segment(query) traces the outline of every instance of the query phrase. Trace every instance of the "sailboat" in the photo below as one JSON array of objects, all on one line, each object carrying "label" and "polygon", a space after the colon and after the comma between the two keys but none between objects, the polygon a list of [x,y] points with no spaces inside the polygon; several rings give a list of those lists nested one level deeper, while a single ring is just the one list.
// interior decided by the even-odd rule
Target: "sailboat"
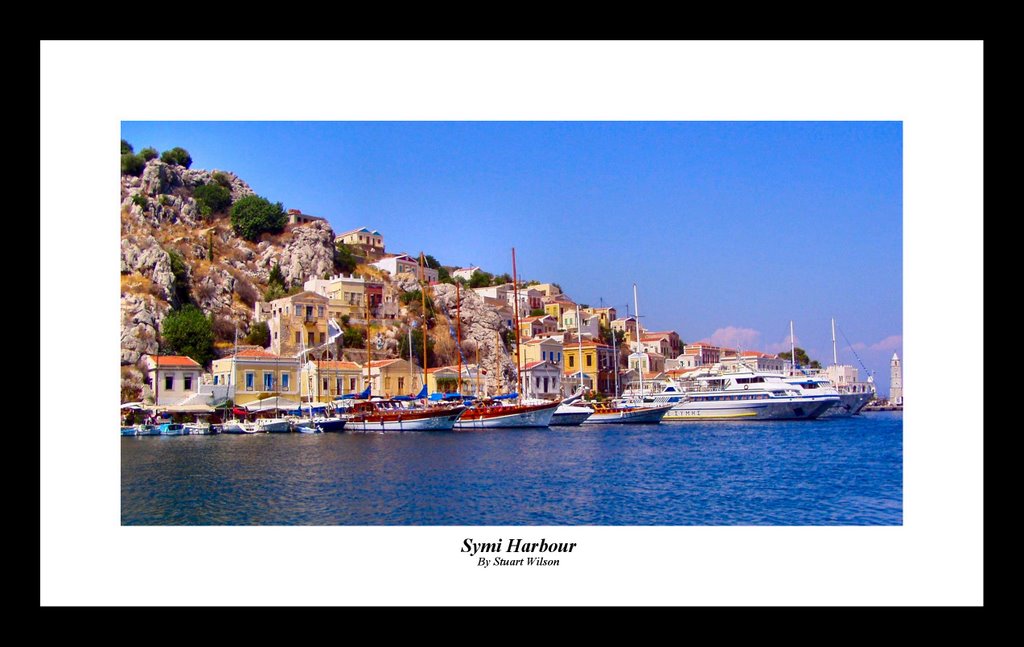
[{"label": "sailboat", "polygon": [[[299,417],[293,423],[296,431],[300,433],[342,432],[347,421],[343,418],[320,415],[314,416],[313,412],[314,408],[311,400],[312,390],[307,383],[307,401],[305,410],[309,417],[303,417],[303,407],[300,399]],[[301,353],[304,359],[311,362],[306,355],[305,339],[302,339],[302,349]],[[320,379],[318,370],[316,379]],[[333,345],[333,336],[330,341]]]},{"label": "sailboat", "polygon": [[[639,396],[635,398],[615,398],[609,403],[587,403],[593,410],[593,414],[586,420],[584,424],[659,424],[668,412],[675,405],[645,401],[643,383],[643,365],[638,362],[639,384]],[[640,330],[640,319],[638,306],[637,287],[635,282],[633,286],[636,323],[636,333],[638,348],[642,348]],[[582,341],[580,343],[581,383],[582,381]],[[617,370],[617,357],[615,361]]]},{"label": "sailboat", "polygon": [[838,417],[846,417],[857,415],[875,396],[875,390],[873,382],[861,382],[857,380],[857,369],[848,365],[839,365],[837,352],[835,330],[835,319],[831,318],[831,324],[833,355],[833,363],[826,371],[826,375],[839,394],[840,402],[827,410],[821,417],[825,418]]},{"label": "sailboat", "polygon": [[[519,278],[516,269],[515,248],[512,252],[514,302],[514,320],[516,340],[516,358],[517,388],[516,392],[475,400],[454,425],[457,430],[467,430],[497,428],[539,428],[548,427],[561,400],[521,399],[520,394],[522,390],[522,382],[519,350],[520,342],[518,283]],[[497,360],[498,343],[496,341],[495,358]]]},{"label": "sailboat", "polygon": [[[427,380],[427,327],[425,292],[426,284],[423,270],[424,256],[420,253],[420,276],[423,322],[423,360],[424,374],[422,387],[418,395],[398,396],[387,399],[370,399],[357,402],[348,409],[346,430],[368,432],[445,431],[451,431],[459,417],[466,409],[465,405],[448,402],[433,404],[428,403]],[[369,370],[372,363],[369,337],[367,333],[367,362],[369,383]],[[367,304],[367,328],[370,319]]]}]

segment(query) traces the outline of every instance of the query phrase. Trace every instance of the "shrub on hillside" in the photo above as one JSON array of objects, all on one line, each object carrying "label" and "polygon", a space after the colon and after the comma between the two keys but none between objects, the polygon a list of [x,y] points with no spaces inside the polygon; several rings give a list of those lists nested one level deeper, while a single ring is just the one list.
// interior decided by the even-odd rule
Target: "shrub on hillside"
[{"label": "shrub on hillside", "polygon": [[145,161],[141,156],[130,153],[122,153],[121,158],[121,174],[126,175],[137,176],[141,173],[145,166]]},{"label": "shrub on hillside", "polygon": [[235,279],[234,284],[234,292],[246,306],[253,307],[260,296],[258,291],[251,283],[240,276],[240,274],[232,273],[232,275]]},{"label": "shrub on hillside", "polygon": [[138,155],[145,161],[148,161],[157,158],[159,154],[155,148],[150,147],[146,147],[140,151]]},{"label": "shrub on hillside", "polygon": [[273,203],[261,196],[249,195],[238,200],[231,208],[231,222],[236,234],[254,243],[262,233],[269,232],[275,233],[283,231],[287,218],[281,202]]},{"label": "shrub on hillside", "polygon": [[143,209],[146,209],[149,205],[148,198],[141,194],[135,194],[132,198],[132,203],[138,206]]},{"label": "shrub on hillside", "polygon": [[214,316],[212,319],[212,329],[216,339],[223,341],[233,341],[236,328],[235,324],[231,318],[226,316]]},{"label": "shrub on hillside", "polygon": [[170,164],[175,164],[187,168],[191,167],[192,159],[188,151],[180,147],[175,147],[167,151],[164,151],[161,156],[161,161]]},{"label": "shrub on hillside", "polygon": [[227,189],[231,190],[231,182],[227,175],[223,172],[217,171],[212,174],[212,178],[214,182]]},{"label": "shrub on hillside", "polygon": [[193,197],[198,202],[202,215],[208,215],[226,210],[231,205],[231,196],[230,191],[219,184],[208,184],[196,187],[193,193]]},{"label": "shrub on hillside", "polygon": [[270,333],[268,325],[264,320],[260,322],[256,322],[252,325],[248,334],[245,339],[245,344],[258,345],[264,348],[269,347],[270,343]]}]

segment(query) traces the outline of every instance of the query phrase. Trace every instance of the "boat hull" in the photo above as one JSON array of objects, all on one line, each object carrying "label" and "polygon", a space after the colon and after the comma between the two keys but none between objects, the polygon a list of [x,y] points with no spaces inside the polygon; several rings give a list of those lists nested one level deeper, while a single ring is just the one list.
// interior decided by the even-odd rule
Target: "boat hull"
[{"label": "boat hull", "polygon": [[166,424],[160,425],[160,435],[167,436],[175,436],[188,435],[188,432],[182,424],[170,423],[172,424]]},{"label": "boat hull", "polygon": [[270,433],[290,433],[292,430],[291,424],[288,420],[266,419],[257,421],[256,427],[258,431]]},{"label": "boat hull", "polygon": [[582,424],[658,424],[663,420],[670,409],[672,405],[663,405],[659,406],[639,407],[626,407],[608,411],[597,410]]},{"label": "boat hull", "polygon": [[302,433],[342,432],[346,425],[346,420],[341,418],[314,418],[311,420],[303,420],[296,423],[295,427],[297,432]]},{"label": "boat hull", "polygon": [[367,414],[353,414],[344,424],[344,431],[349,432],[374,433],[432,431],[451,431],[460,415],[465,411],[465,407],[455,407],[450,409],[426,410],[411,410],[399,412],[382,412]]},{"label": "boat hull", "polygon": [[550,422],[550,426],[579,426],[584,422],[594,413],[590,408],[567,405],[561,405],[556,410]]},{"label": "boat hull", "polygon": [[187,435],[210,435],[216,432],[210,424],[185,424],[184,426]]},{"label": "boat hull", "polygon": [[220,428],[220,433],[225,434],[249,434],[256,433],[256,428],[247,426],[245,424],[235,421],[230,421],[222,424]]},{"label": "boat hull", "polygon": [[777,401],[767,399],[744,401],[688,401],[676,404],[663,419],[668,422],[687,421],[724,421],[747,420],[808,420],[817,418],[826,410],[835,404],[835,398],[827,399],[797,398],[787,398]]},{"label": "boat hull", "polygon": [[[559,404],[557,401],[540,405],[530,405],[511,407],[498,406],[475,409],[467,409],[454,425],[456,430],[490,429],[497,428],[541,428],[549,426]],[[514,409],[511,411],[502,411],[502,409]]]}]

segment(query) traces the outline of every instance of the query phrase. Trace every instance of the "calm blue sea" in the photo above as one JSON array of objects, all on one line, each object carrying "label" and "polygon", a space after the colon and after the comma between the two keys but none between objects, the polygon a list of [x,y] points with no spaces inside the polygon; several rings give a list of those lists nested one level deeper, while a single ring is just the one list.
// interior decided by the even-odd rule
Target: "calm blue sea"
[{"label": "calm blue sea", "polygon": [[124,525],[877,525],[902,524],[902,413],[874,412],[847,419],[804,422],[679,423],[451,433],[364,434],[276,434],[121,438],[121,516]]}]

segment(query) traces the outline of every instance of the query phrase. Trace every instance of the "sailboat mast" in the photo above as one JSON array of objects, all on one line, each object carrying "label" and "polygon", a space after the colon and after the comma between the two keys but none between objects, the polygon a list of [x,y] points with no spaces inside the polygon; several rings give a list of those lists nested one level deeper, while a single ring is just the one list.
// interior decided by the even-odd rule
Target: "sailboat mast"
[{"label": "sailboat mast", "polygon": [[[638,306],[637,286],[634,282],[633,286],[634,296],[634,308],[636,320],[635,323],[637,350],[638,355],[641,355],[642,343],[640,329],[640,318]],[[638,369],[640,389],[640,397],[643,398],[644,391],[643,378],[643,364],[639,356],[638,359]]]},{"label": "sailboat mast", "polygon": [[833,353],[833,364],[838,366],[837,352],[836,348],[835,325],[834,316],[831,320],[832,337]]},{"label": "sailboat mast", "polygon": [[583,366],[584,362],[583,357],[583,351],[579,305],[576,304],[576,311],[577,329],[579,364],[580,387],[582,390],[584,383],[584,375]]},{"label": "sailboat mast", "polygon": [[422,328],[423,350],[423,385],[427,386],[427,327],[428,329],[425,297],[426,285],[424,267],[424,255],[421,250],[419,261],[419,265],[421,288],[421,301],[423,325]]},{"label": "sailboat mast", "polygon": [[370,389],[370,398],[373,394],[372,389],[371,372],[372,356],[370,344],[370,320],[369,295],[366,295],[366,298],[364,302],[365,307],[366,325],[366,336],[367,368],[367,385]]},{"label": "sailboat mast", "polygon": [[461,335],[461,314],[460,285],[456,281],[456,295],[457,317],[457,346],[458,368],[458,387],[457,392],[461,395],[462,387],[462,358]]},{"label": "sailboat mast", "polygon": [[791,333],[791,360],[792,368],[795,372],[796,367],[795,344],[795,339],[792,319],[790,323]]},{"label": "sailboat mast", "polygon": [[518,277],[516,267],[515,247],[512,247],[512,261],[513,277],[515,328],[516,350],[516,366],[517,388],[517,395],[522,396],[521,364],[520,361],[520,329],[518,287]]},{"label": "sailboat mast", "polygon": [[611,334],[613,351],[613,365],[615,389],[615,397],[617,398],[619,394],[619,358],[616,345],[616,339],[615,330],[611,329],[609,324],[609,329]]}]

